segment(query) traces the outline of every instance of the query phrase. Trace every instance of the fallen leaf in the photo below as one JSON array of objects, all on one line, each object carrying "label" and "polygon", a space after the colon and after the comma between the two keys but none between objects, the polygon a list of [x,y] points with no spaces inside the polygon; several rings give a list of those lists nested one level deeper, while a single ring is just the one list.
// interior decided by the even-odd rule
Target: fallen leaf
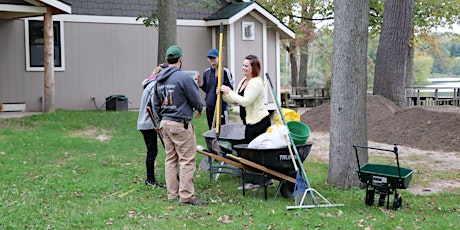
[{"label": "fallen leaf", "polygon": [[113,218],[109,218],[109,219],[106,223],[106,225],[112,225],[114,220]]},{"label": "fallen leaf", "polygon": [[364,219],[360,219],[358,222],[357,226],[360,227],[364,227],[363,223],[365,223],[365,220]]},{"label": "fallen leaf", "polygon": [[229,216],[225,215],[223,216],[218,218],[217,220],[218,222],[227,223],[231,223],[234,221],[232,220],[231,220]]}]

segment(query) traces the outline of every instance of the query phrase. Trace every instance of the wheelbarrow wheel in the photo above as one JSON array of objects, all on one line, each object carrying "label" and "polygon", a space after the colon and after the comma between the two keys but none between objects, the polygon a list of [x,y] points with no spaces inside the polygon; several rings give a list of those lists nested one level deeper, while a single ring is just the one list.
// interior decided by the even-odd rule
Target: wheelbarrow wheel
[{"label": "wheelbarrow wheel", "polygon": [[375,192],[374,190],[368,190],[366,191],[365,204],[368,206],[372,206],[374,204]]},{"label": "wheelbarrow wheel", "polygon": [[290,198],[293,197],[294,187],[295,189],[295,184],[291,182],[287,182],[283,183],[280,189],[280,192],[282,196],[286,198]]},{"label": "wheelbarrow wheel", "polygon": [[402,205],[402,196],[399,194],[395,194],[395,197],[393,203],[393,209],[396,210],[400,210]]}]

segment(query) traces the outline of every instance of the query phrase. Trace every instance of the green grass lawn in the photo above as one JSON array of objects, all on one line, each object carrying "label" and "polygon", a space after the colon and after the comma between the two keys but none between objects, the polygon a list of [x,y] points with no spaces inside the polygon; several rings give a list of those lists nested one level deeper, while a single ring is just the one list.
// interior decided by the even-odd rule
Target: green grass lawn
[{"label": "green grass lawn", "polygon": [[[202,207],[181,206],[167,201],[166,190],[144,185],[145,175],[145,146],[140,132],[136,130],[137,112],[77,111],[58,111],[51,114],[40,114],[24,118],[0,120],[0,203],[0,229],[138,229],[142,228],[153,229],[351,229],[460,229],[460,193],[443,193],[425,196],[414,195],[404,190],[399,191],[403,197],[403,208],[398,211],[375,206],[366,207],[364,202],[365,190],[359,189],[345,190],[329,186],[325,183],[327,175],[327,165],[306,160],[304,164],[311,186],[332,203],[341,203],[345,206],[335,207],[286,210],[286,206],[294,206],[294,199],[279,196],[274,200],[275,188],[269,188],[269,199],[265,202],[262,190],[255,197],[251,191],[244,196],[237,187],[241,184],[236,176],[224,174],[216,181],[209,178],[209,171],[196,171],[195,184],[197,197],[208,201],[209,205]],[[205,146],[205,141],[202,135],[207,129],[205,114],[194,122],[198,143]],[[156,174],[158,179],[164,183],[164,151],[159,142],[159,153],[156,163]],[[197,154],[197,166],[204,156]],[[312,152],[316,150],[313,144]]]}]

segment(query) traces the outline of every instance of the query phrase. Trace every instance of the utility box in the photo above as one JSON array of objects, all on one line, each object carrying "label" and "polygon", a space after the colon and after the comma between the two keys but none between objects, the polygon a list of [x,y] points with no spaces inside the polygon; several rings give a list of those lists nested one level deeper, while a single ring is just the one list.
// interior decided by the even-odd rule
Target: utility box
[{"label": "utility box", "polygon": [[123,95],[111,95],[111,96],[106,98],[106,110],[109,111],[127,111],[128,109],[128,98]]}]

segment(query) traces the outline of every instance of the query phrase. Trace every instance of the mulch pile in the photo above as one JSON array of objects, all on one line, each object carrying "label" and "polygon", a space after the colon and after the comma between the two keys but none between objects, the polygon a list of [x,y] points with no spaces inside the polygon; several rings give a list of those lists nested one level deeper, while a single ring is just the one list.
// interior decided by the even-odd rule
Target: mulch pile
[{"label": "mulch pile", "polygon": [[[444,151],[460,151],[460,107],[450,106],[422,107],[410,107],[401,109],[388,99],[378,95],[369,95],[367,101],[368,139],[377,142],[391,144],[398,144],[423,150]],[[301,117],[301,121],[309,126],[312,132],[329,132],[330,120],[330,104],[327,103],[316,107],[304,113]]]}]

